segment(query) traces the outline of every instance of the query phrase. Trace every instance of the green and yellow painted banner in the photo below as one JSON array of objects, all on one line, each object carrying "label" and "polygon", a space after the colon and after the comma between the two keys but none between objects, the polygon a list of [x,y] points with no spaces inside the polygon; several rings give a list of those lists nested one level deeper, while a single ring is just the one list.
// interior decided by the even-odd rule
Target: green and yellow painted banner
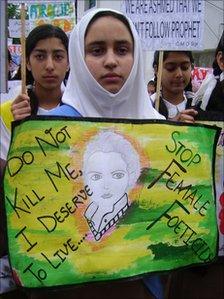
[{"label": "green and yellow painted banner", "polygon": [[4,180],[5,204],[7,215],[7,224],[9,255],[14,274],[19,284],[28,288],[78,284],[87,282],[112,280],[132,277],[155,271],[164,271],[195,264],[209,263],[216,257],[218,237],[216,215],[214,181],[214,157],[217,140],[220,132],[218,128],[201,124],[193,125],[170,123],[163,121],[138,121],[60,118],[49,118],[39,117],[18,123],[14,127]]}]

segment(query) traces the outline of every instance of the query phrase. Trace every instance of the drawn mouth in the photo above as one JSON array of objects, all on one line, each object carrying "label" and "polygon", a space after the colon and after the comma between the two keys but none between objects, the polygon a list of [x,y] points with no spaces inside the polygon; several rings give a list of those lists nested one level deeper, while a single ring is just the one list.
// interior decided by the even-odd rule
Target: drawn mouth
[{"label": "drawn mouth", "polygon": [[101,197],[104,199],[107,199],[112,197],[113,195],[109,193],[105,194],[104,193]]}]

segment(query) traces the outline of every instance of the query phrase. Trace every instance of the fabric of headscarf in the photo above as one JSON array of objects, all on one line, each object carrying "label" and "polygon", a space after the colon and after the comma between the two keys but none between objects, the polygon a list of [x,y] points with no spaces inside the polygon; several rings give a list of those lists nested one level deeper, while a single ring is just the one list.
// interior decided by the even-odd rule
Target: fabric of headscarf
[{"label": "fabric of headscarf", "polygon": [[210,97],[217,83],[217,81],[216,77],[212,74],[208,74],[204,80],[203,80],[201,85],[199,89],[195,94],[195,96],[193,100],[192,105],[197,106],[201,101],[200,108],[205,111],[208,105]]},{"label": "fabric of headscarf", "polygon": [[118,118],[141,119],[153,119],[164,118],[152,107],[147,90],[147,86],[144,79],[144,73],[141,47],[139,38],[136,30],[132,22],[127,18],[131,29],[134,41],[134,60],[132,69],[126,81],[118,93],[115,94],[108,91],[101,86],[94,78],[88,69],[85,62],[84,43],[86,28],[94,15],[102,11],[112,11],[118,14],[122,14],[120,12],[109,9],[95,9],[86,13],[70,34],[69,49],[70,73],[65,91],[63,95],[62,102],[70,105],[80,112],[83,117],[95,117]]}]

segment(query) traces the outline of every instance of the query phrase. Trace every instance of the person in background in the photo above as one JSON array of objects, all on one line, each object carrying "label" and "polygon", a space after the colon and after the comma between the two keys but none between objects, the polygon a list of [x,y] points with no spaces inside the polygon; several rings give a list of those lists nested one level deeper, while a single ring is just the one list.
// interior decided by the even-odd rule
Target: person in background
[{"label": "person in background", "polygon": [[207,75],[198,91],[197,91],[193,100],[193,105],[200,107],[201,111],[199,111],[199,115],[200,119],[215,120],[224,120],[224,30],[219,42],[215,52],[215,58],[213,64],[213,74]]},{"label": "person in background", "polygon": [[[194,62],[192,52],[188,51],[164,51],[162,71],[161,86],[161,94],[159,108],[159,112],[167,118],[167,119],[175,121],[182,121],[192,123],[194,123],[197,112],[195,109],[191,108],[192,102],[192,98],[187,97],[187,93],[185,92],[185,88],[189,85],[191,78],[191,74],[192,66]],[[154,69],[158,70],[159,56],[159,51],[154,52],[154,59],[153,63]],[[155,104],[156,97],[156,93],[151,96],[151,101]]]},{"label": "person in background", "polygon": [[156,92],[156,86],[154,81],[152,80],[150,80],[147,85],[148,92],[150,96]]},{"label": "person in background", "polygon": [[12,57],[10,52],[8,49],[8,80],[11,80],[12,78],[11,69],[12,61]]}]

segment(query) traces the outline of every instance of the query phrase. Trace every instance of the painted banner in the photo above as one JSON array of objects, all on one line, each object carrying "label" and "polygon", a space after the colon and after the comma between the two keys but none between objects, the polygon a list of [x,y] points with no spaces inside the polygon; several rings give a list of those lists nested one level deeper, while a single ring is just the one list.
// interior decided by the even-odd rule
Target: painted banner
[{"label": "painted banner", "polygon": [[[27,2],[28,18],[26,21],[26,36],[28,36],[29,32],[37,26],[45,23],[60,27],[64,31],[67,33],[71,32],[74,27],[76,23],[75,0],[65,1],[31,1]],[[15,38],[21,38],[21,19],[9,19],[9,33],[10,37]]]},{"label": "painted banner", "polygon": [[128,278],[151,272],[169,270],[185,266],[211,262],[217,255],[218,243],[214,180],[214,156],[220,128],[201,124],[191,125],[162,121],[143,121],[60,118],[38,117],[15,124],[4,179],[5,203],[7,215],[7,224],[9,255],[14,274],[18,283],[28,288],[78,284],[88,282],[111,280],[122,278]]},{"label": "painted banner", "polygon": [[155,1],[149,0],[124,0],[122,3],[121,9],[127,16],[131,18],[138,32],[143,44],[143,47],[148,50],[203,50],[204,17],[204,0],[190,0],[186,1],[172,0],[159,0]]},{"label": "painted banner", "polygon": [[191,75],[192,91],[195,92],[199,89],[203,81],[206,77],[208,74],[212,74],[213,72],[213,68],[209,68],[201,67],[194,66],[193,71],[192,69]]},{"label": "painted banner", "polygon": [[200,123],[203,123],[209,125],[215,125],[221,128],[222,130],[220,134],[216,149],[215,170],[215,176],[216,198],[217,220],[219,232],[219,242],[218,255],[220,256],[224,256],[224,188],[223,190],[224,184],[224,123],[221,121],[200,121]]}]

